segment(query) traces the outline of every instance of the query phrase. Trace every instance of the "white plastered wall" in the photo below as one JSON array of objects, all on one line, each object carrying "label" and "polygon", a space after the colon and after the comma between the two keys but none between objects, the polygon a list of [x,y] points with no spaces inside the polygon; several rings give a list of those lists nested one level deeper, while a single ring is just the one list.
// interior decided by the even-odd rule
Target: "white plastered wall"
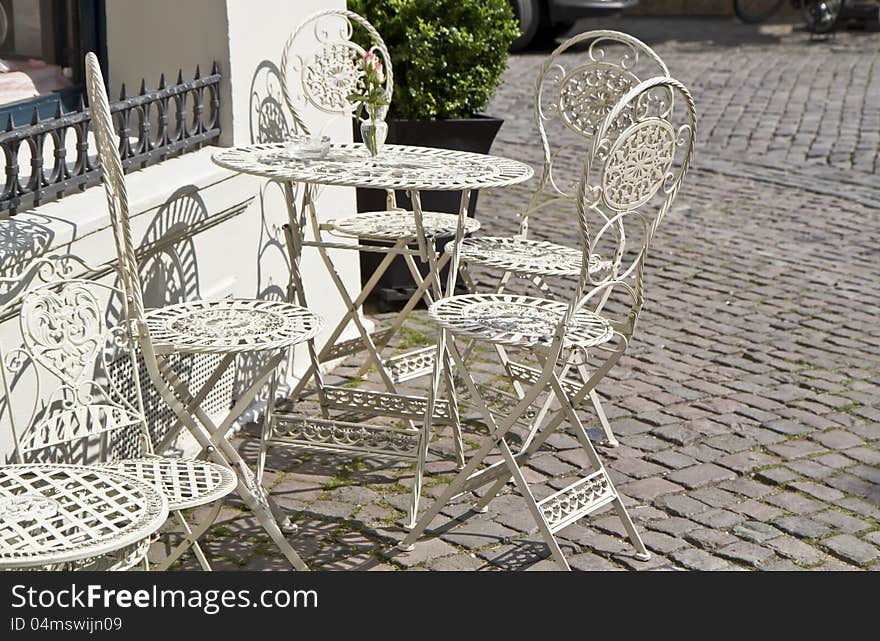
[{"label": "white plastered wall", "polygon": [[[288,277],[288,263],[281,226],[288,219],[279,186],[256,178],[240,175],[215,167],[210,158],[216,148],[207,148],[128,174],[135,242],[152,242],[184,229],[183,238],[162,250],[168,269],[153,273],[153,280],[144,285],[148,304],[158,305],[177,297],[282,296]],[[174,83],[179,68],[189,80],[198,64],[205,75],[217,61],[221,76],[221,146],[248,144],[261,135],[254,106],[274,94],[280,99],[279,87],[266,78],[279,63],[282,47],[289,33],[302,18],[319,9],[344,8],[345,0],[150,0],[113,0],[107,3],[107,74],[113,101],[124,81],[130,94],[138,90],[142,78],[146,78],[148,88],[154,88],[163,72],[168,83]],[[93,264],[109,263],[116,258],[101,186],[16,215],[12,222],[0,219],[0,224],[37,225],[42,233],[31,253],[73,253]],[[307,249],[302,261],[309,306],[332,327],[345,311],[315,251]],[[323,190],[318,205],[321,220],[354,212],[356,200],[352,189],[335,188]],[[333,261],[350,291],[356,291],[360,280],[357,252],[335,252]],[[293,379],[306,368],[305,349],[298,349],[289,372]],[[11,439],[0,423],[0,462],[9,459]],[[337,141],[351,141],[351,127],[337,126],[328,132]],[[6,274],[17,270],[15,255],[0,256],[0,265]],[[8,328],[0,327],[0,340],[9,335]]]}]

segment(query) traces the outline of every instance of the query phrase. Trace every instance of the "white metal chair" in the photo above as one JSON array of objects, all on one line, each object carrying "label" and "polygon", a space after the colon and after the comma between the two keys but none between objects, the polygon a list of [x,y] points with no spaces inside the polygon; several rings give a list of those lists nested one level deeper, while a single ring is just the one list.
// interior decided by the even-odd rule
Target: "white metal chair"
[{"label": "white metal chair", "polygon": [[[267,384],[274,390],[276,370],[291,346],[310,340],[320,330],[321,320],[305,308],[275,301],[246,299],[200,300],[180,303],[152,310],[145,310],[138,267],[138,257],[131,237],[127,191],[104,80],[96,56],[90,52],[86,57],[87,86],[93,127],[117,250],[119,271],[125,296],[126,310],[153,384],[174,412],[179,422],[166,437],[159,449],[173,441],[178,431],[186,427],[202,448],[202,452],[233,469],[237,477],[237,491],[263,527],[296,569],[308,569],[286,539],[277,522],[268,497],[228,437],[234,422],[254,400],[259,390]],[[238,356],[256,353],[265,357],[250,383],[239,395],[226,418],[217,424],[199,405]],[[193,393],[172,369],[169,357],[179,354],[220,355],[220,362],[200,390]]]},{"label": "white metal chair", "polygon": [[[669,75],[667,67],[652,49],[636,38],[617,31],[597,30],[576,35],[563,43],[550,54],[542,66],[536,81],[534,101],[534,117],[540,135],[543,155],[543,172],[528,205],[520,216],[518,233],[513,236],[486,236],[464,239],[458,248],[464,281],[472,294],[478,290],[468,268],[470,264],[503,271],[491,291],[502,293],[514,276],[531,282],[543,296],[554,295],[549,279],[577,278],[581,270],[581,248],[533,238],[529,233],[542,211],[571,201],[575,197],[579,175],[565,175],[563,167],[575,165],[567,157],[581,149],[592,140],[603,120],[623,95],[643,78]],[[592,391],[589,396],[606,436],[606,444],[613,446],[617,443],[596,392]],[[518,398],[523,394],[516,363],[511,363],[503,346],[497,344],[494,348],[511,375]],[[594,273],[609,269],[609,258],[594,254],[589,257],[589,268]],[[577,53],[584,43],[589,43],[583,55]],[[627,122],[632,116],[624,112],[621,116]]]},{"label": "white metal chair", "polygon": [[[428,346],[385,359],[381,355],[421,299],[430,304],[439,291],[439,273],[450,259],[444,255],[439,257],[436,269],[423,278],[416,264],[416,257],[426,263],[437,239],[452,238],[455,234],[460,215],[433,211],[408,211],[397,206],[394,189],[388,189],[386,210],[369,212],[320,223],[313,217],[309,220],[315,240],[303,240],[303,246],[316,247],[347,308],[347,313],[333,331],[317,358],[319,364],[366,350],[368,355],[358,375],[362,377],[370,366],[375,367],[388,393],[397,394],[395,384],[431,373],[435,348]],[[302,131],[315,133],[309,124],[310,114],[335,115],[323,127],[341,123],[349,127],[355,108],[346,100],[360,81],[358,62],[366,51],[352,40],[353,29],[362,28],[374,45],[369,49],[381,57],[385,70],[386,96],[390,103],[393,92],[393,69],[391,57],[380,35],[370,23],[356,13],[343,10],[326,10],[305,18],[289,37],[282,54],[281,71],[283,96],[295,122]],[[402,256],[417,288],[386,329],[370,335],[359,317],[360,309],[396,256]],[[358,295],[352,297],[345,289],[328,254],[333,249],[362,251],[386,254]],[[353,323],[359,334],[358,338],[338,342],[348,325]],[[472,218],[464,220],[464,231],[469,234],[479,230],[479,222]],[[310,370],[293,392],[294,397],[302,391],[314,373]],[[295,226],[304,224],[305,211],[301,210],[291,224]],[[382,244],[350,243],[353,238]],[[350,242],[335,242],[327,235],[346,239]]]},{"label": "white metal chair", "polygon": [[[457,339],[480,341],[523,351],[537,362],[520,381],[529,384],[510,412],[502,416],[490,411],[453,339],[449,347],[468,392],[479,408],[491,434],[400,545],[408,549],[449,500],[458,495],[492,484],[474,508],[482,511],[511,478],[515,482],[555,560],[564,570],[569,568],[554,533],[608,504],[614,507],[640,559],[646,560],[649,556],[575,409],[624,354],[643,303],[642,281],[644,264],[654,231],[675,198],[690,162],[696,119],[692,98],[685,87],[669,77],[657,77],[635,85],[614,107],[598,127],[585,163],[576,198],[582,259],[576,287],[566,301],[505,293],[473,294],[444,298],[430,307],[429,315]],[[521,469],[565,420],[570,424],[591,467],[585,474],[564,488],[538,502]],[[535,420],[515,455],[508,439],[515,425],[546,390],[559,409]],[[610,258],[607,271],[590,270],[588,259],[603,247],[614,247],[601,253]],[[583,383],[573,390],[564,390],[565,377],[572,367],[583,368]],[[502,460],[478,470],[492,450],[499,450]],[[680,168],[673,165],[678,148],[682,150]],[[597,299],[608,304],[595,312]],[[672,118],[676,105],[681,116],[679,120]],[[438,392],[432,388],[429,403]]]},{"label": "white metal chair", "polygon": [[[114,287],[73,275],[90,271],[79,259],[71,256],[38,258],[18,277],[0,279],[0,289],[11,294],[0,308],[0,316],[18,312],[19,347],[8,348],[0,344],[0,367],[7,420],[12,432],[16,463],[68,463],[97,464],[151,483],[164,494],[184,533],[184,539],[158,568],[166,569],[191,547],[203,569],[211,568],[197,540],[215,520],[225,496],[235,488],[235,475],[224,465],[182,458],[171,459],[154,456],[144,410],[134,345],[126,319],[114,326],[105,318],[109,307],[123,298],[123,293]],[[183,510],[212,503],[212,507],[194,530],[184,517]],[[120,556],[122,567],[139,556],[130,549]],[[134,547],[145,553],[149,540]]]},{"label": "white metal chair", "polygon": [[[397,384],[432,372],[436,349],[433,345],[388,358],[381,355],[421,299],[430,305],[440,293],[440,272],[450,258],[434,256],[436,239],[454,237],[460,215],[428,211],[407,211],[396,206],[394,189],[387,190],[387,210],[363,213],[322,223],[318,220],[314,203],[319,193],[315,187],[289,184],[285,184],[290,220],[285,229],[292,263],[297,263],[304,247],[315,247],[347,310],[320,351],[311,350],[311,366],[289,395],[296,400],[313,380],[321,407],[322,419],[306,418],[277,410],[262,441],[263,453],[270,444],[284,444],[310,449],[415,462],[422,433],[414,422],[422,420],[424,398],[406,397],[399,393]],[[390,55],[379,33],[360,15],[346,10],[326,10],[307,17],[294,30],[285,45],[281,63],[282,92],[288,108],[300,132],[319,133],[310,123],[319,114],[332,116],[325,125],[350,126],[355,110],[346,97],[357,90],[360,82],[359,63],[366,51],[352,39],[355,28],[362,29],[373,44],[369,50],[379,56],[385,68],[386,97],[390,101],[393,90],[393,70]],[[415,291],[387,328],[371,335],[361,317],[360,309],[396,256],[402,256],[416,285]],[[359,378],[373,365],[384,387],[382,392],[324,384],[321,365],[360,352],[367,352]],[[349,294],[329,254],[332,250],[366,251],[384,254],[384,258],[357,295]],[[331,419],[331,409],[370,417],[383,416],[403,420],[403,427]],[[293,292],[299,305],[307,304],[298,271],[294,269]],[[463,448],[456,415],[451,418],[459,462],[463,465]],[[424,262],[438,261],[425,278],[418,269],[416,258]],[[410,519],[414,518],[422,484],[415,483]],[[339,340],[351,324],[359,335],[351,340]],[[480,228],[475,220],[468,218],[464,224],[468,234]],[[351,243],[352,238],[379,242],[375,244]],[[312,240],[305,238],[306,224],[311,228]]]}]

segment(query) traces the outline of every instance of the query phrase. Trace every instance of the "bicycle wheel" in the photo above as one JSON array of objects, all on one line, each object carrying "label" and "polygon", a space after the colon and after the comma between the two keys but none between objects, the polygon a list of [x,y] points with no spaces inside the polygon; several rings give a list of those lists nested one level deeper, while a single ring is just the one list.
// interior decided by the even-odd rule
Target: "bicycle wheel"
[{"label": "bicycle wheel", "polygon": [[837,23],[841,10],[843,4],[843,0],[802,0],[801,5],[801,11],[809,31],[816,34],[822,34],[831,31]]},{"label": "bicycle wheel", "polygon": [[786,0],[734,0],[733,4],[734,12],[738,19],[743,22],[749,24],[754,24],[763,22],[772,16],[782,7]]}]

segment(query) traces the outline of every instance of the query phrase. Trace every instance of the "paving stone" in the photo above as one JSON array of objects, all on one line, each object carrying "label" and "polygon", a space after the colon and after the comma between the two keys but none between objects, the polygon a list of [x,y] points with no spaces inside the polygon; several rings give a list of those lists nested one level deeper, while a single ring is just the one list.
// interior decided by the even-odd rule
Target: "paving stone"
[{"label": "paving stone", "polygon": [[714,464],[708,463],[700,464],[671,473],[667,478],[674,483],[679,483],[688,488],[696,488],[734,478],[737,475],[731,471]]},{"label": "paving stone", "polygon": [[718,486],[722,489],[754,499],[759,499],[773,492],[773,488],[749,478],[738,478],[723,482]]},{"label": "paving stone", "polygon": [[854,536],[847,534],[842,534],[821,540],[821,545],[837,556],[848,562],[860,565],[866,564],[874,561],[880,558],[880,549]]},{"label": "paving stone", "polygon": [[649,524],[650,528],[667,534],[674,537],[681,537],[686,533],[701,528],[698,524],[688,519],[677,517],[670,517],[670,518],[653,521]]},{"label": "paving stone", "polygon": [[810,429],[800,424],[790,420],[784,419],[775,419],[765,422],[764,426],[774,431],[784,434],[794,436],[802,435],[811,432]]},{"label": "paving stone", "polygon": [[826,557],[821,551],[810,545],[798,539],[791,536],[781,536],[776,538],[766,541],[766,545],[776,551],[779,555],[805,565],[814,565],[822,561]]},{"label": "paving stone", "polygon": [[443,539],[449,542],[471,550],[489,545],[497,545],[516,535],[516,531],[494,522],[486,520],[471,519],[471,520],[457,527],[450,532],[440,535]]},{"label": "paving stone", "polygon": [[876,484],[849,474],[842,474],[827,480],[827,484],[847,494],[854,494],[866,498],[872,499],[876,501],[880,495],[880,487]]},{"label": "paving stone", "polygon": [[863,445],[863,441],[857,436],[844,430],[830,430],[823,432],[814,433],[811,438],[829,449],[836,450],[844,450]]},{"label": "paving stone", "polygon": [[828,502],[837,501],[845,495],[838,490],[817,483],[804,481],[791,483],[789,487],[808,494],[817,499]]},{"label": "paving stone", "polygon": [[679,495],[669,495],[663,496],[655,500],[654,505],[675,516],[679,516],[688,517],[701,512],[705,511],[710,508],[707,504],[685,495],[677,494]]},{"label": "paving stone", "polygon": [[718,550],[717,553],[721,557],[755,566],[758,566],[776,557],[773,551],[759,545],[746,541],[738,541]]},{"label": "paving stone", "polygon": [[766,563],[759,568],[763,571],[779,571],[783,572],[802,571],[804,570],[793,562],[785,559],[777,561],[774,561]]},{"label": "paving stone", "polygon": [[687,495],[716,508],[726,508],[734,505],[739,502],[739,497],[732,493],[724,490],[718,487],[711,486],[705,487],[690,491]]},{"label": "paving stone", "polygon": [[640,532],[644,543],[651,551],[665,555],[684,548],[689,547],[688,543],[681,538],[675,537],[659,532],[648,530]]},{"label": "paving stone", "polygon": [[681,491],[682,487],[663,478],[653,477],[632,482],[618,487],[619,491],[633,498],[648,502],[656,498],[656,497]]},{"label": "paving stone", "polygon": [[739,474],[747,473],[756,468],[778,463],[779,459],[761,452],[753,451],[746,451],[733,454],[729,454],[718,458],[715,462],[719,465],[732,470]]},{"label": "paving stone", "polygon": [[790,459],[799,458],[819,453],[824,451],[822,446],[807,440],[791,440],[780,443],[768,445],[767,449],[780,457]]},{"label": "paving stone", "polygon": [[744,520],[743,516],[729,510],[716,508],[691,516],[693,520],[705,526],[717,529],[728,529]]},{"label": "paving stone", "polygon": [[358,505],[363,505],[375,502],[380,495],[376,492],[368,488],[355,486],[342,486],[330,491],[331,500],[354,503]]},{"label": "paving stone", "polygon": [[691,548],[674,552],[670,556],[674,561],[688,569],[702,571],[710,571],[725,570],[730,568],[730,564],[726,561],[703,550],[695,548]]},{"label": "paving stone", "polygon": [[843,508],[860,515],[880,522],[880,507],[874,504],[855,497],[846,497],[838,502],[836,506]]},{"label": "paving stone", "polygon": [[868,465],[880,465],[880,451],[874,449],[870,449],[866,447],[856,447],[845,450],[846,457],[837,454],[843,462],[839,465],[834,467],[847,467],[852,464],[852,460],[854,459]]},{"label": "paving stone", "polygon": [[587,552],[575,555],[567,559],[572,569],[579,571],[589,571],[587,572],[598,571],[621,570],[622,568],[607,559],[592,553]]},{"label": "paving stone", "polygon": [[737,536],[751,542],[760,544],[770,539],[780,536],[782,532],[769,524],[758,521],[747,521],[734,527],[732,531]]},{"label": "paving stone", "polygon": [[310,504],[308,510],[314,513],[323,516],[340,519],[349,519],[358,507],[353,504],[339,501],[319,500]]},{"label": "paving stone", "polygon": [[701,435],[698,431],[688,428],[682,423],[677,423],[666,425],[650,430],[652,434],[677,445],[687,445],[699,439]]},{"label": "paving stone", "polygon": [[858,465],[848,469],[848,472],[852,474],[868,481],[876,485],[880,484],[880,468],[870,465]]},{"label": "paving stone", "polygon": [[729,507],[730,510],[747,516],[754,520],[765,522],[776,518],[782,515],[783,511],[778,508],[762,503],[753,499],[747,500]]},{"label": "paving stone", "polygon": [[784,517],[773,521],[773,525],[783,530],[788,533],[801,538],[815,538],[824,536],[832,530],[828,526],[814,520],[802,517]]},{"label": "paving stone", "polygon": [[756,473],[756,478],[765,482],[774,484],[783,485],[801,477],[789,469],[782,467],[773,467]]},{"label": "paving stone", "polygon": [[440,539],[434,538],[425,540],[416,541],[413,551],[405,552],[394,549],[389,554],[390,558],[395,562],[406,567],[410,567],[428,562],[430,560],[459,553],[457,548]]},{"label": "paving stone", "polygon": [[833,510],[828,510],[811,516],[813,519],[827,524],[831,526],[836,530],[850,534],[854,534],[869,529],[874,526],[863,520],[841,512]]},{"label": "paving stone", "polygon": [[634,479],[639,479],[661,475],[667,471],[663,467],[638,458],[630,459],[617,459],[610,467]]},{"label": "paving stone", "polygon": [[701,548],[710,550],[716,550],[737,541],[736,537],[722,530],[707,528],[701,528],[688,533],[684,535],[685,540]]},{"label": "paving stone", "polygon": [[471,555],[465,554],[457,554],[452,556],[446,556],[439,558],[428,560],[428,568],[435,571],[457,571],[476,570],[484,565],[482,562]]},{"label": "paving stone", "polygon": [[663,451],[652,453],[645,456],[646,460],[674,469],[680,469],[694,465],[696,460],[680,452],[672,450],[663,450]]},{"label": "paving stone", "polygon": [[823,465],[814,459],[806,460],[791,461],[786,464],[788,468],[798,473],[811,478],[819,480],[832,476],[835,472],[833,468]]},{"label": "paving stone", "polygon": [[778,506],[788,512],[799,514],[807,514],[817,511],[824,506],[820,503],[792,492],[782,492],[782,493],[764,498],[765,502]]}]

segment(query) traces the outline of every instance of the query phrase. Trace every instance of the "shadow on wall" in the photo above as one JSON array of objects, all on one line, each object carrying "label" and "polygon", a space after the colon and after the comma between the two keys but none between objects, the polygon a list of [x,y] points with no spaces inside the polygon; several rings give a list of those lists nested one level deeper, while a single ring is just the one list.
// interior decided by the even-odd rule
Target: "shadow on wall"
[{"label": "shadow on wall", "polygon": [[[146,308],[156,308],[201,298],[200,276],[194,235],[209,222],[210,214],[202,196],[195,185],[186,185],[177,189],[159,209],[147,228],[139,245],[139,269]],[[149,383],[149,376],[142,358],[138,357],[139,377],[144,384],[144,404],[153,443],[159,443],[176,422],[173,412]],[[173,369],[191,390],[198,390],[220,361],[220,355],[181,355],[170,358]],[[222,414],[230,403],[234,373],[229,369],[201,405],[210,414]],[[115,309],[108,310],[108,321],[122,319],[122,301],[117,299]],[[134,386],[126,386],[126,393],[134,394]],[[118,367],[125,368],[127,363],[119,362]]]},{"label": "shadow on wall", "polygon": [[282,142],[292,133],[293,127],[289,119],[283,97],[280,72],[278,67],[272,61],[264,60],[258,64],[252,80],[250,94],[250,109],[249,113],[250,137],[251,143],[265,143]]},{"label": "shadow on wall", "polygon": [[[257,247],[256,292],[259,299],[286,301],[288,283],[279,281],[278,274],[288,275],[290,271],[290,262],[282,226],[287,220],[283,187],[279,182],[267,179],[260,189],[259,198],[260,233]],[[249,129],[251,143],[269,143],[282,142],[297,131],[289,117],[282,93],[280,71],[276,64],[269,60],[263,60],[256,67],[250,88]],[[269,355],[255,354],[241,355],[237,360],[234,390],[239,391],[248,385],[253,376],[263,365]],[[279,380],[286,380],[288,372],[292,371],[293,361],[292,356],[281,364],[279,371]],[[261,392],[257,399],[265,401],[265,393]],[[246,419],[255,419],[256,415],[250,415]],[[283,384],[279,392],[285,391]]]},{"label": "shadow on wall", "polygon": [[[51,246],[56,234],[49,225],[53,221],[44,217],[29,215],[29,218],[43,218],[46,224],[42,224],[33,220],[25,220],[19,217],[0,220],[0,276],[10,278],[21,274],[33,260],[44,254]],[[0,290],[0,305],[19,292]]]}]

